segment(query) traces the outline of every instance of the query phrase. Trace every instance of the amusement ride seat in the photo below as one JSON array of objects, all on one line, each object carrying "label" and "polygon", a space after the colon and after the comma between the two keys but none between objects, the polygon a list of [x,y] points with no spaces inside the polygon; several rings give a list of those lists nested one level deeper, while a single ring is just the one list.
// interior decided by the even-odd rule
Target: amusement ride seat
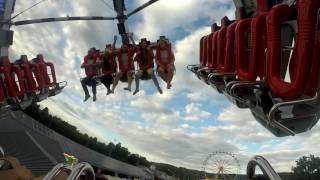
[{"label": "amusement ride seat", "polygon": [[[45,62],[44,58],[42,54],[38,54],[37,57],[32,60],[32,62],[39,65],[41,72],[44,78],[45,86],[45,87],[48,91],[48,96],[54,96],[60,93],[65,86],[66,88],[67,82],[65,81],[57,83],[55,71],[55,68],[53,64],[49,62]],[[48,73],[48,68],[50,69],[50,73]]]},{"label": "amusement ride seat", "polygon": [[[272,9],[267,18],[268,42],[268,48],[266,88],[257,90],[256,95],[256,106],[251,109],[253,115],[276,136],[282,136],[293,135],[310,130],[319,120],[319,100],[318,96],[319,82],[320,37],[319,18],[320,1],[316,0],[300,0],[293,6],[282,4],[277,6]],[[289,75],[292,81],[288,81],[281,71],[283,70],[282,53],[285,49],[281,47],[281,25],[288,20],[292,20],[292,16],[297,18],[297,33],[293,50],[289,64]]]},{"label": "amusement ride seat", "polygon": [[25,85],[23,79],[23,75],[22,71],[19,66],[11,64],[9,58],[6,56],[4,56],[0,58],[0,68],[1,80],[4,86],[4,93],[9,105],[11,106],[12,110],[24,109],[30,105],[32,103],[33,99],[32,97],[28,96],[25,89]]}]

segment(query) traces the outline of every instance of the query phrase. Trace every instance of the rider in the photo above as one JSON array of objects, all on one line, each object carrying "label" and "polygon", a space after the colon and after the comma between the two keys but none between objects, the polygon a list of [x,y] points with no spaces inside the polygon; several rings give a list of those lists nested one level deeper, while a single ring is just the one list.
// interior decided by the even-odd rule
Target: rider
[{"label": "rider", "polygon": [[171,48],[171,43],[163,36],[161,36],[156,47],[156,55],[157,71],[159,75],[167,84],[167,89],[170,89],[172,85],[171,84],[173,77],[175,69],[174,63],[175,59],[173,52]]},{"label": "rider", "polygon": [[88,54],[84,57],[84,61],[81,66],[81,68],[84,68],[85,70],[86,77],[81,80],[81,82],[83,89],[85,93],[85,97],[84,102],[88,100],[90,97],[90,95],[87,86],[91,86],[92,88],[93,97],[93,101],[96,101],[96,89],[97,81],[95,80],[95,76],[97,76],[97,66],[99,66],[99,63],[95,62],[97,61],[96,51],[95,48],[91,48],[88,52]]},{"label": "rider", "polygon": [[132,74],[134,68],[133,63],[134,47],[133,49],[129,43],[124,43],[120,49],[115,50],[115,53],[117,53],[117,56],[119,68],[119,73],[118,71],[114,80],[113,85],[111,92],[112,93],[114,93],[114,91],[119,81],[124,75],[126,76],[128,81],[128,86],[123,90],[131,91],[131,87],[133,79]]},{"label": "rider", "polygon": [[161,88],[160,87],[157,79],[154,73],[153,66],[154,68],[154,55],[152,49],[149,47],[150,43],[144,38],[143,40],[142,38],[134,60],[138,62],[139,70],[135,75],[136,87],[136,89],[133,95],[137,94],[139,91],[139,80],[144,73],[147,73],[152,79],[160,94],[162,94],[163,93]]},{"label": "rider", "polygon": [[110,88],[112,83],[113,83],[113,79],[112,75],[116,70],[116,66],[115,62],[114,53],[113,53],[117,39],[117,36],[114,36],[114,41],[112,45],[111,44],[107,44],[105,50],[105,51],[102,56],[102,70],[103,76],[100,77],[100,80],[103,85],[107,88],[107,95],[108,95],[112,92]]}]

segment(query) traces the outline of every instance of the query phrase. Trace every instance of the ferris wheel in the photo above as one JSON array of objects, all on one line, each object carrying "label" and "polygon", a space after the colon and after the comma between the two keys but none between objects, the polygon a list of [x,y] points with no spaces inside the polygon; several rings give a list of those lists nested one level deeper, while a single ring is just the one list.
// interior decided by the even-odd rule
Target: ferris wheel
[{"label": "ferris wheel", "polygon": [[237,180],[241,170],[241,167],[239,161],[233,153],[220,151],[216,151],[208,155],[204,161],[203,160],[202,169],[203,170],[205,179],[220,180]]}]

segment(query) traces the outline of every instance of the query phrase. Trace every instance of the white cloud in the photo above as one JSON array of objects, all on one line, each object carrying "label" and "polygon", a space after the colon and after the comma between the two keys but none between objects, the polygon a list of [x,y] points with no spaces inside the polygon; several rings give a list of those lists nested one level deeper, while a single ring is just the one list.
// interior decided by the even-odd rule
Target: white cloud
[{"label": "white cloud", "polygon": [[185,108],[185,111],[186,115],[184,119],[187,121],[193,121],[209,119],[211,117],[211,113],[210,113],[206,111],[201,110],[201,104],[197,104],[191,103],[192,104],[188,104]]},{"label": "white cloud", "polygon": [[182,124],[181,127],[186,129],[187,128],[191,127],[188,125],[190,124]]}]

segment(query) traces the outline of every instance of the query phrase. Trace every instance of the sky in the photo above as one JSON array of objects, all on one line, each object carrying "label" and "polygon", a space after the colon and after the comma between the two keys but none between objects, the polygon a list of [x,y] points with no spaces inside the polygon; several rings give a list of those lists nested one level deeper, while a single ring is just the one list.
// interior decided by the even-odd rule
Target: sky
[{"label": "sky", "polygon": [[[128,147],[130,151],[145,156],[149,161],[162,162],[184,167],[200,170],[203,162],[210,153],[218,151],[233,152],[241,163],[241,172],[245,172],[247,161],[255,155],[262,155],[267,158],[277,171],[289,171],[299,157],[310,154],[320,155],[320,126],[316,125],[311,131],[291,137],[278,138],[274,136],[255,121],[249,110],[239,109],[233,105],[222,95],[200,81],[185,68],[189,64],[197,64],[199,55],[199,41],[201,37],[210,33],[210,25],[216,21],[220,25],[220,20],[224,15],[233,20],[235,10],[232,0],[161,0],[134,16],[129,22],[130,31],[134,32],[136,40],[145,37],[155,42],[161,35],[165,35],[172,41],[176,60],[176,72],[171,90],[165,89],[165,83],[161,81],[161,86],[164,90],[164,94],[160,95],[151,81],[142,82],[140,86],[140,93],[135,96],[122,90],[126,84],[120,83],[114,95],[106,96],[106,88],[98,86],[98,101],[94,103],[90,99],[87,103],[82,102],[84,96],[79,79],[84,76],[84,72],[80,68],[83,58],[90,47],[103,48],[106,43],[110,43],[117,32],[116,21],[87,21],[51,23],[14,27],[14,43],[10,50],[10,57],[12,61],[25,54],[31,59],[39,53],[43,54],[47,61],[55,63],[58,81],[68,81],[68,85],[62,93],[41,103],[42,107],[48,107],[51,113],[60,117],[77,127],[82,132],[96,137],[101,141],[107,143],[111,141]],[[105,16],[115,16],[114,12],[100,0],[48,0],[15,19],[16,20],[64,16],[84,16],[88,15]],[[15,14],[34,4],[36,0],[21,1],[17,0]],[[127,0],[127,6],[128,12],[148,0]],[[104,0],[111,5],[112,0]]]}]

